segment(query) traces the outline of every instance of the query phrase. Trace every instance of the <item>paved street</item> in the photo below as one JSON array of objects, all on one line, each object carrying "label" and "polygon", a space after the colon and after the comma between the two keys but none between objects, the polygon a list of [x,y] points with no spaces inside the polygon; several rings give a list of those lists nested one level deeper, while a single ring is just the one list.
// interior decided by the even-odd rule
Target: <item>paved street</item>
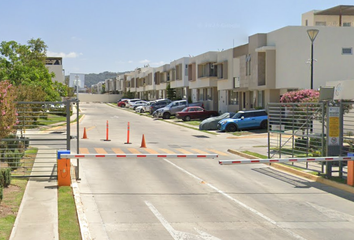
[{"label": "paved street", "polygon": [[[254,137],[236,138],[227,132],[214,135],[138,115],[127,111],[102,104],[92,104],[81,103],[81,109],[85,116],[80,125],[81,136],[86,126],[88,139],[80,139],[80,151],[84,153],[149,153],[153,152],[164,153],[219,153],[219,159],[167,159],[80,159],[80,179],[78,186],[92,238],[97,239],[205,239],[213,240],[224,239],[351,239],[354,233],[354,195],[339,190],[273,169],[263,164],[235,166],[220,166],[217,160],[241,158],[227,152],[228,149],[247,149],[251,151],[253,147],[265,146],[267,142],[266,137]],[[109,123],[109,141],[103,141],[106,137],[106,123],[107,119]],[[130,144],[125,144],[127,140],[127,126],[130,122]],[[145,137],[147,148],[140,148],[143,133]],[[72,150],[76,151],[73,145]]]}]

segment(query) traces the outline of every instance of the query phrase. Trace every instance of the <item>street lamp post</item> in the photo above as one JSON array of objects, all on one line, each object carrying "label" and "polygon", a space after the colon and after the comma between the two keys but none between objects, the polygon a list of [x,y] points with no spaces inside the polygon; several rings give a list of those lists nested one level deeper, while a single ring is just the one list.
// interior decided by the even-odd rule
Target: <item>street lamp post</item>
[{"label": "street lamp post", "polygon": [[307,32],[309,37],[311,41],[311,89],[313,89],[313,43],[315,39],[318,34],[319,30],[317,29],[308,29]]},{"label": "street lamp post", "polygon": [[79,90],[80,80],[78,75],[76,75],[75,78],[75,82],[77,97],[78,100],[79,98],[78,93],[79,95]]}]

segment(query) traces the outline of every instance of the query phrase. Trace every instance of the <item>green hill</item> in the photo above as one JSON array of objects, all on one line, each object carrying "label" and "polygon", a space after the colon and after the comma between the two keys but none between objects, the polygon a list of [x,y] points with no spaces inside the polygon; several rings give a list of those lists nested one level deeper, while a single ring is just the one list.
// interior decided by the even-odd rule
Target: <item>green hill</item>
[{"label": "green hill", "polygon": [[[100,73],[96,74],[96,73],[85,74],[85,85],[89,88],[93,85],[98,83],[99,82],[106,80],[106,79],[115,78],[119,73],[105,71],[105,72]],[[66,81],[68,84],[69,80],[69,76],[66,76]]]}]

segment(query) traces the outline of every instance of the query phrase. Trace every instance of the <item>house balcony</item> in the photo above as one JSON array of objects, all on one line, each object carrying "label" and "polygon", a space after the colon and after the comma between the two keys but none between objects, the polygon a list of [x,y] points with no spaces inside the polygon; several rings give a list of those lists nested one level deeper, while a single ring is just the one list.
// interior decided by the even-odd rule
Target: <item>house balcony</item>
[{"label": "house balcony", "polygon": [[145,91],[148,91],[155,90],[155,87],[152,85],[146,85],[145,87]]},{"label": "house balcony", "polygon": [[217,80],[218,80],[217,76],[206,76],[204,77],[199,77],[197,80],[198,85],[201,87],[208,87],[208,86],[212,87],[216,87],[217,85]]}]

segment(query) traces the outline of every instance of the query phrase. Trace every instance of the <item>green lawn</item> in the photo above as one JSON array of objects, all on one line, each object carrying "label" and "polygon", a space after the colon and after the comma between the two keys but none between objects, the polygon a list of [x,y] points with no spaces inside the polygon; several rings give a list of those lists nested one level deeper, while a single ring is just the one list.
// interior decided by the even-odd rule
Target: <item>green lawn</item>
[{"label": "green lawn", "polygon": [[[1,203],[1,208],[4,211],[0,215],[0,240],[5,240],[9,239],[12,230],[16,217],[17,213],[19,210],[20,206],[23,196],[28,180],[23,178],[19,179],[14,178],[11,180],[11,184],[8,189],[4,189],[4,195],[3,201]],[[12,190],[9,192],[5,192],[7,190]]]},{"label": "green lawn", "polygon": [[62,123],[65,124],[66,122],[66,116],[62,116],[51,114],[46,114],[38,119],[37,125],[42,126],[46,126],[58,123]]},{"label": "green lawn", "polygon": [[67,187],[63,186],[58,189],[58,205],[59,237],[60,240],[81,240],[81,235],[77,217],[76,208],[72,190],[69,186]]}]

